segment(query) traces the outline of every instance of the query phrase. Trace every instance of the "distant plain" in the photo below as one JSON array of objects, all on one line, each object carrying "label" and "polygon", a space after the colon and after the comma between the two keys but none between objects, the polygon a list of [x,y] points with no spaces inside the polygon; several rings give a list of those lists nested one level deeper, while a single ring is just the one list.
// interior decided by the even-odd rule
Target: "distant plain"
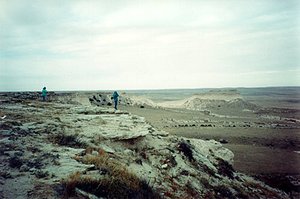
[{"label": "distant plain", "polygon": [[[237,108],[223,107],[219,106],[206,108],[211,114],[207,114],[201,110],[190,110],[182,108],[166,108],[146,106],[144,108],[128,106],[121,106],[121,108],[138,115],[145,117],[147,121],[155,127],[166,131],[172,134],[189,138],[212,139],[224,141],[224,146],[233,151],[235,155],[234,162],[234,168],[238,171],[264,178],[271,175],[279,181],[283,178],[292,176],[299,180],[300,172],[300,87],[268,87],[266,88],[248,88],[226,89],[213,89],[213,91],[223,91],[234,90],[240,93],[243,100],[252,104],[257,105],[257,109],[253,111],[247,111]],[[133,95],[138,95],[157,102],[162,102],[186,99],[194,95],[208,92],[212,89],[188,89],[186,90],[168,90],[146,91],[130,91],[126,94]]]}]

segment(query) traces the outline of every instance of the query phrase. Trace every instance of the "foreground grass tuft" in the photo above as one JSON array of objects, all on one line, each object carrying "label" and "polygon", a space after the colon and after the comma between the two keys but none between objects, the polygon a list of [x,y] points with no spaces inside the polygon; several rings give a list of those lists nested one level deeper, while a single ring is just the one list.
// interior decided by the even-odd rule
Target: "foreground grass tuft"
[{"label": "foreground grass tuft", "polygon": [[65,191],[65,197],[75,196],[75,189],[78,188],[84,191],[95,195],[99,197],[114,198],[125,198],[140,199],[147,198],[152,199],[161,198],[158,193],[157,193],[149,186],[147,182],[141,180],[135,175],[127,170],[127,168],[117,161],[110,158],[108,154],[104,153],[99,154],[101,155],[95,156],[89,154],[85,156],[81,159],[82,162],[88,164],[94,164],[96,168],[100,171],[107,171],[102,175],[98,177],[83,175],[81,173],[77,172],[70,175],[69,178],[62,181]]}]

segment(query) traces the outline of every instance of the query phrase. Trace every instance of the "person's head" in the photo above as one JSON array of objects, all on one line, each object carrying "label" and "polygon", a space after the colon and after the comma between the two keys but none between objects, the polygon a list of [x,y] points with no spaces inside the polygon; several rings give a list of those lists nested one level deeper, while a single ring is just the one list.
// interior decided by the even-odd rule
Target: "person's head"
[{"label": "person's head", "polygon": [[42,88],[45,90],[46,88],[47,87]]}]

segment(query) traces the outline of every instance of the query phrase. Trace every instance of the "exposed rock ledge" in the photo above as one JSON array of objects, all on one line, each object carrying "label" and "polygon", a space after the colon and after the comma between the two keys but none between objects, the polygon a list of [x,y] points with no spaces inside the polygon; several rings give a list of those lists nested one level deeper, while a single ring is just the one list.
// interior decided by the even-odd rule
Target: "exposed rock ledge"
[{"label": "exposed rock ledge", "polygon": [[[152,127],[141,117],[125,112],[93,106],[84,106],[76,104],[47,103],[24,101],[12,104],[8,103],[0,105],[1,115],[6,115],[5,119],[0,120],[1,173],[0,182],[1,186],[0,198],[61,198],[66,192],[67,187],[61,185],[61,179],[79,186],[74,190],[77,196],[93,198],[127,198],[219,198],[289,198],[285,193],[267,186],[263,183],[240,173],[235,172],[232,167],[233,159],[233,153],[214,140],[206,141],[195,139],[187,139],[169,135]],[[94,191],[103,185],[103,180],[118,178],[118,183],[127,185],[131,191],[118,192],[125,187],[120,186],[116,187],[115,193],[125,193],[129,195],[117,195],[103,191]],[[132,182],[137,179],[147,184],[140,187],[141,191],[133,192],[137,186]],[[97,186],[90,184],[91,190],[81,184],[83,179],[89,179],[83,183],[94,182],[101,182]],[[124,174],[116,173],[114,167],[122,167]],[[127,178],[123,177],[125,172],[132,173],[135,178],[128,174]],[[145,190],[146,185],[154,191]]]}]

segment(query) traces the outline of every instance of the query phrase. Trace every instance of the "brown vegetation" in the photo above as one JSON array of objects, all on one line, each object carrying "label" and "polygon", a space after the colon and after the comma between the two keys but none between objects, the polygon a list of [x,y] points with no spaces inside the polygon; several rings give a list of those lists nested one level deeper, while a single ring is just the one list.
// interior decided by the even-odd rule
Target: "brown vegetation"
[{"label": "brown vegetation", "polygon": [[100,171],[106,171],[99,173],[104,174],[97,177],[82,174],[78,172],[70,175],[68,179],[64,179],[62,183],[65,189],[65,197],[67,197],[75,195],[75,187],[85,191],[93,194],[99,197],[116,198],[161,198],[145,181],[141,180],[135,175],[127,170],[127,168],[117,161],[112,159],[108,154],[103,151],[104,150],[99,149],[99,155],[96,156],[89,154],[92,149],[88,148],[90,149],[86,150],[87,155],[81,158],[75,158],[86,164],[94,164],[96,168]]},{"label": "brown vegetation", "polygon": [[67,135],[63,133],[61,134],[53,134],[48,137],[51,142],[59,145],[72,147],[79,148],[84,148],[86,147],[86,143],[84,143],[79,139],[77,134]]}]

